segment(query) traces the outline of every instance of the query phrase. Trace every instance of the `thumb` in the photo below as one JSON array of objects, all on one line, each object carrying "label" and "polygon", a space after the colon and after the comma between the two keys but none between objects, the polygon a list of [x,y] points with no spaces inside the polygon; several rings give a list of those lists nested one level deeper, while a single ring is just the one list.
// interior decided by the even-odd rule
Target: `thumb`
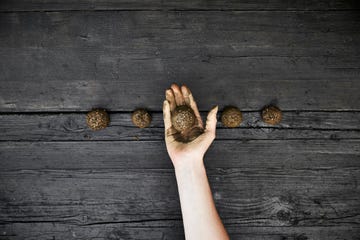
[{"label": "thumb", "polygon": [[205,131],[211,133],[215,136],[216,128],[217,118],[218,106],[215,106],[208,114],[206,122],[206,126]]},{"label": "thumb", "polygon": [[215,138],[216,127],[217,119],[218,106],[216,106],[209,112],[207,117],[205,131],[204,129],[204,134],[202,134],[197,138],[193,142],[197,141],[201,143],[200,145],[203,152],[204,153],[205,153]]}]

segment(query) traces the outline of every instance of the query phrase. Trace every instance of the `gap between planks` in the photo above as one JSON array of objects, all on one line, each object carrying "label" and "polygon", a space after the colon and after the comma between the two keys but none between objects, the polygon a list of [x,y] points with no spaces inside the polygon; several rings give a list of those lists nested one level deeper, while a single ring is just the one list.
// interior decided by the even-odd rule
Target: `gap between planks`
[{"label": "gap between planks", "polygon": [[49,10],[51,9],[43,10],[0,10],[0,13],[35,13],[40,12],[44,13],[51,12],[276,12],[285,12],[294,13],[301,12],[299,13],[310,12],[355,12],[360,11],[359,8],[335,9],[302,9],[290,10],[282,9],[284,10],[276,9],[255,9],[257,10],[251,9],[207,9],[195,8],[191,9],[177,8],[169,8],[163,7],[165,8],[159,8],[155,9],[149,8],[129,9],[131,8],[125,9],[59,9]]}]

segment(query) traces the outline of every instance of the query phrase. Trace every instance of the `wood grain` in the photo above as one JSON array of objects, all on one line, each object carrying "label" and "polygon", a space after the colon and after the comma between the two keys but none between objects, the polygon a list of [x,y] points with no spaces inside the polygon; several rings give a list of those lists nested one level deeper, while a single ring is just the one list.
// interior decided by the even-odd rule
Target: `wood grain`
[{"label": "wood grain", "polygon": [[[4,234],[0,238],[8,240],[21,239],[39,240],[58,239],[72,239],[87,240],[95,236],[99,239],[113,240],[118,239],[163,240],[183,240],[184,236],[181,222],[174,220],[160,220],[148,224],[140,223],[111,223],[98,225],[84,226],[74,226],[73,224],[57,223],[52,222],[48,223],[19,223],[4,225],[0,225],[0,229]],[[347,240],[352,240],[357,239],[359,232],[359,228],[355,227],[350,228],[346,226],[318,227],[250,227],[232,226],[226,225],[227,228],[230,233],[231,239],[238,240],[251,240],[262,239],[277,240],[281,239],[292,240],[302,240],[306,239],[317,240],[321,239],[334,240],[342,239]]]},{"label": "wood grain", "polygon": [[[150,169],[154,168],[167,169],[173,169],[163,141],[101,141],[47,142],[16,142],[6,141],[0,143],[0,167],[3,171],[49,169],[84,169],[88,170],[113,169]],[[325,140],[319,139],[317,140],[223,140],[215,141],[205,156],[205,161],[208,168],[257,168],[316,169],[326,169],[352,167],[360,167],[359,154],[359,139],[349,140]]]},{"label": "wood grain", "polygon": [[200,0],[186,1],[181,1],[171,0],[167,1],[151,0],[144,1],[138,0],[126,1],[128,0],[120,0],[116,1],[112,0],[82,0],[78,1],[74,0],[61,1],[57,0],[34,0],[30,1],[22,0],[13,1],[9,0],[2,0],[0,6],[0,11],[33,11],[56,10],[140,10],[148,9],[153,10],[209,10],[279,10],[300,10],[304,11],[309,10],[336,10],[355,9],[359,7],[355,0],[348,1],[342,0],[330,0],[332,1],[320,0],[294,1],[290,2],[285,0],[278,0],[266,1],[262,0],[250,1],[221,1],[217,0],[207,1]]},{"label": "wood grain", "polygon": [[[112,224],[141,223],[148,227],[164,223],[181,222],[181,215],[175,179],[173,170],[155,169],[140,169],[138,170],[27,170],[1,172],[1,213],[0,222],[9,226],[13,223],[42,223],[51,222],[59,224],[70,224],[75,227]],[[220,213],[224,218],[225,225],[233,226],[257,226],[261,227],[282,226],[312,227],[319,226],[346,226],[358,228],[360,220],[359,190],[357,184],[360,174],[358,168],[352,168],[316,170],[311,168],[304,170],[251,168],[213,169],[208,170],[208,174],[216,204]]]},{"label": "wood grain", "polygon": [[356,11],[306,12],[289,13],[285,12],[225,12],[221,11],[159,12],[155,11],[87,12],[58,12],[4,13],[0,15],[0,27],[2,31],[0,42],[0,71],[2,78],[0,89],[0,111],[13,112],[72,111],[85,111],[93,107],[103,107],[113,111],[131,111],[135,108],[143,106],[160,112],[165,89],[173,82],[185,83],[192,88],[200,109],[204,111],[216,104],[223,105],[234,104],[245,110],[258,110],[264,105],[275,102],[284,110],[359,110],[359,50],[360,32],[356,30],[360,22]]},{"label": "wood grain", "polygon": [[[1,180],[5,185],[1,186],[2,198],[2,211],[1,222],[30,222],[40,220],[44,221],[67,222],[82,225],[99,224],[103,222],[123,222],[140,221],[144,218],[148,221],[160,219],[180,219],[181,215],[175,177],[172,170],[143,169],[139,170],[97,170],[91,171],[69,170],[44,170],[40,171],[28,170],[1,173]],[[340,224],[358,225],[360,221],[359,214],[360,205],[358,200],[360,193],[357,188],[357,182],[359,178],[359,168],[315,170],[249,169],[244,168],[234,169],[212,169],[208,170],[209,179],[220,214],[224,214],[227,223],[254,226],[313,226],[322,225],[326,226]]]},{"label": "wood grain", "polygon": [[[238,129],[226,129],[218,122],[217,138],[205,156],[205,163],[216,205],[232,239],[267,239],[274,240],[341,239],[358,240],[360,235],[360,97],[360,59],[359,4],[352,0],[262,1],[181,1],[47,0],[2,0],[0,6],[0,240],[99,239],[109,240],[130,239],[184,239],[180,206],[174,173],[163,139],[162,103],[165,89],[173,82],[187,84],[192,90],[204,118],[212,105],[236,105],[243,111],[244,121]],[[92,132],[85,125],[85,113],[96,106],[110,110],[111,125],[103,131]],[[260,108],[271,103],[284,110],[282,123],[274,127],[264,124],[259,115]],[[146,107],[154,114],[151,128],[139,129],[131,124],[130,113],[137,107]]]},{"label": "wood grain", "polygon": [[[102,140],[163,140],[164,131],[163,126],[162,112],[152,112],[152,122],[149,128],[139,129],[132,124],[130,112],[122,113],[115,112],[110,114],[111,120],[109,127],[101,131],[93,131],[88,128],[85,121],[86,113],[64,113],[60,114],[56,113],[36,114],[6,114],[0,115],[0,140],[21,141],[50,141],[81,140],[85,141]],[[217,140],[234,139],[242,140],[259,139],[343,139],[360,138],[360,112],[283,112],[282,122],[278,125],[272,126],[262,122],[260,112],[243,112],[243,121],[239,128],[231,129],[224,127],[219,119],[217,126]],[[205,121],[207,112],[200,113]],[[221,111],[219,111],[218,115],[220,120]]]}]

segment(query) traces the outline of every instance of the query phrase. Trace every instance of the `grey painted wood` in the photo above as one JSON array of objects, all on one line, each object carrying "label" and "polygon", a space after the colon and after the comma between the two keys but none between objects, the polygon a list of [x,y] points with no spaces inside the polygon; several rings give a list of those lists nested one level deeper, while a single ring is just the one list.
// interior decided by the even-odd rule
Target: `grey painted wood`
[{"label": "grey painted wood", "polygon": [[[119,113],[110,113],[111,118],[111,122],[108,128],[100,131],[93,131],[88,128],[86,124],[86,113],[67,113],[59,114],[55,113],[39,114],[8,114],[0,115],[0,140],[23,141],[82,140],[86,141],[91,140],[162,140],[164,135],[162,113],[158,112],[151,113],[153,119],[150,128],[142,129],[135,127],[131,121],[131,112]],[[217,126],[217,139],[238,139],[240,140],[249,139],[341,139],[360,138],[360,112],[302,112],[283,112],[283,118],[281,124],[274,126],[269,125],[261,121],[260,112],[243,112],[243,121],[239,128],[233,129],[224,128],[219,119]],[[207,112],[201,112],[205,123]],[[221,110],[218,115],[221,116]]]},{"label": "grey painted wood", "polygon": [[76,11],[72,12],[1,13],[0,64],[1,81],[0,90],[0,111],[18,112],[23,111],[86,111],[92,107],[100,106],[115,111],[131,111],[136,107],[143,106],[160,111],[165,89],[173,82],[186,83],[192,88],[201,110],[206,110],[215,104],[235,104],[245,110],[256,110],[271,102],[277,102],[283,110],[359,110],[359,50],[360,32],[356,30],[360,22],[357,11],[305,12],[271,12],[263,11],[251,12],[195,11],[179,12],[135,11],[105,12],[101,11],[87,12]]},{"label": "grey painted wood", "polygon": [[[1,172],[1,180],[3,184],[0,188],[2,194],[0,222],[9,226],[13,223],[51,222],[55,223],[70,224],[74,227],[92,225],[111,224],[142,223],[147,227],[164,223],[167,227],[172,222],[181,223],[181,215],[175,179],[173,170],[148,169],[138,170],[40,170],[24,170],[9,172]],[[209,179],[212,187],[215,201],[226,225],[243,227],[248,226],[274,227],[287,226],[309,227],[322,226],[345,226],[359,228],[360,193],[356,183],[360,180],[360,168],[326,169],[322,170],[311,168],[303,170],[289,169],[244,168],[218,169],[208,170]]]},{"label": "grey painted wood", "polygon": [[[99,239],[113,240],[118,239],[165,240],[184,240],[182,227],[179,221],[164,220],[150,223],[146,225],[142,223],[120,223],[85,226],[74,226],[74,224],[54,223],[35,223],[27,224],[19,223],[0,226],[0,230],[7,234],[3,234],[4,238],[13,240],[16,239],[38,240],[59,239],[72,239],[87,240],[94,236]],[[226,226],[230,233],[231,239],[240,240],[247,240],[262,239],[277,240],[281,239],[292,240],[323,240],[339,240],[337,239],[352,240],[357,239],[359,232],[359,228],[355,227],[350,228],[342,226],[324,227],[252,227]]]},{"label": "grey painted wood", "polygon": [[[159,168],[172,169],[172,165],[166,152],[165,142],[161,141],[101,141],[49,142],[6,142],[0,142],[0,169],[9,171],[27,169],[25,170],[48,169],[84,169],[88,170],[113,169],[146,169]],[[319,169],[325,169],[355,167],[360,167],[360,160],[359,139],[349,140],[319,140],[246,140],[242,141],[236,140],[215,140],[205,157],[205,161],[208,168],[254,168]]]},{"label": "grey painted wood", "polygon": [[217,0],[207,1],[202,0],[186,1],[175,1],[177,0],[165,1],[154,0],[148,1],[134,0],[130,1],[122,0],[118,1],[114,0],[82,0],[78,1],[74,0],[61,1],[57,0],[45,0],[47,1],[35,0],[30,1],[24,0],[19,0],[15,1],[7,0],[2,0],[0,6],[0,11],[27,11],[60,10],[129,10],[142,10],[146,9],[159,10],[172,10],[170,9],[184,10],[201,9],[206,10],[210,9],[235,10],[329,10],[352,9],[359,7],[354,0],[349,1],[341,0],[333,0],[329,1],[323,0],[292,1],[280,0],[266,1],[262,0],[252,1],[221,1]]},{"label": "grey painted wood", "polygon": [[[2,194],[1,208],[3,213],[0,222],[30,222],[35,220],[75,223],[83,225],[107,222],[118,222],[165,219],[180,219],[181,214],[175,178],[173,170],[151,169],[141,169],[139,170],[40,170],[24,170],[9,172],[1,172],[1,179],[4,184],[0,187]],[[208,175],[213,191],[214,198],[220,212],[230,224],[257,226],[327,226],[339,224],[357,226],[360,222],[359,214],[360,204],[358,200],[360,192],[356,187],[360,177],[360,168],[328,169],[321,170],[309,169],[304,170],[251,168],[210,169]]]},{"label": "grey painted wood", "polygon": [[[233,104],[244,110],[244,123],[238,129],[227,129],[218,124],[218,136],[205,157],[205,161],[216,204],[232,239],[358,239],[360,232],[359,204],[360,138],[359,59],[360,55],[359,8],[355,1],[300,1],[292,3],[283,0],[250,2],[226,1],[165,1],[61,1],[54,0],[8,1],[0,2],[0,113],[0,169],[0,239],[172,239],[184,239],[179,202],[173,168],[164,146],[161,106],[165,89],[173,82],[187,83],[193,91],[203,115],[215,104],[222,106]],[[111,111],[112,124],[104,131],[92,132],[85,126],[85,112],[94,107],[104,107]],[[258,111],[269,102],[276,104],[284,111],[284,121],[278,126],[268,126],[261,122]],[[129,113],[137,107],[145,107],[154,112],[152,128],[139,129],[132,126]]]}]

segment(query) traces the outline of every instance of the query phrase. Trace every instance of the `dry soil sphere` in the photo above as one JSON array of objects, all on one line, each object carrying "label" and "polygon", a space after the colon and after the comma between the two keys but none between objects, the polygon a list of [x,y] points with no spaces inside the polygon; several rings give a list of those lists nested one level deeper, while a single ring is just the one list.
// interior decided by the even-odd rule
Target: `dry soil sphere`
[{"label": "dry soil sphere", "polygon": [[86,117],[88,127],[92,129],[93,130],[98,130],[106,128],[110,122],[110,118],[108,114],[105,110],[101,109],[95,109],[87,113],[87,119]]},{"label": "dry soil sphere", "polygon": [[274,125],[279,124],[282,118],[282,113],[280,109],[275,106],[266,106],[262,111],[262,118],[264,122],[268,124]]},{"label": "dry soil sphere", "polygon": [[181,106],[176,107],[171,117],[173,126],[177,131],[182,132],[182,131],[190,129],[193,125],[194,127],[196,117],[193,111],[189,106],[185,105],[181,105]]},{"label": "dry soil sphere", "polygon": [[150,114],[144,109],[137,109],[132,113],[132,117],[131,118],[134,125],[140,128],[145,128],[149,126],[151,122],[152,118]]},{"label": "dry soil sphere", "polygon": [[238,127],[241,124],[242,120],[242,114],[240,110],[236,107],[232,106],[228,106],[226,107],[225,107],[222,113],[221,120],[223,125],[230,128]]}]

